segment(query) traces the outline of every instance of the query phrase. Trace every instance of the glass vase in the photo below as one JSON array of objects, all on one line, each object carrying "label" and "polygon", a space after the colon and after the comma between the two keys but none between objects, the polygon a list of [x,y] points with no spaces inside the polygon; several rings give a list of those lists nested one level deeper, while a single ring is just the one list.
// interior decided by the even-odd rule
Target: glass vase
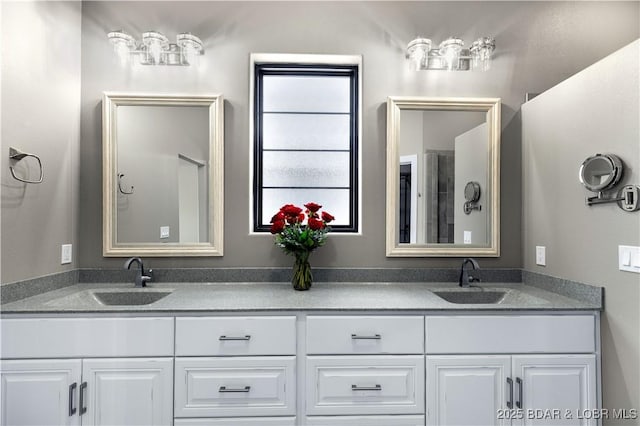
[{"label": "glass vase", "polygon": [[295,252],[295,261],[293,267],[293,276],[292,280],[293,288],[298,291],[302,291],[307,290],[311,287],[313,278],[312,276],[311,267],[308,260],[310,253],[309,251]]}]

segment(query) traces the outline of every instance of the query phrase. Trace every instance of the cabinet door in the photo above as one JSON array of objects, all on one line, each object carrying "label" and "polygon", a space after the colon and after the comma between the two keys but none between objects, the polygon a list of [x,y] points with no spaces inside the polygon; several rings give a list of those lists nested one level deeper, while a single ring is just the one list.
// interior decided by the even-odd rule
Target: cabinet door
[{"label": "cabinet door", "polygon": [[14,361],[1,361],[0,366],[2,404],[1,402],[2,426],[17,425],[79,425],[80,421],[77,410],[77,395],[81,371],[81,360],[16,360]]},{"label": "cabinet door", "polygon": [[540,355],[538,356],[513,356],[513,374],[516,389],[514,399],[520,404],[524,414],[523,419],[519,422],[514,422],[514,425],[546,425],[561,426],[568,425],[595,426],[597,421],[590,418],[588,410],[597,409],[596,390],[596,368],[595,355]]},{"label": "cabinet door", "polygon": [[499,410],[507,408],[507,402],[511,397],[511,387],[507,385],[507,379],[509,375],[511,363],[509,356],[458,356],[426,356],[426,363],[427,425],[438,426],[465,425],[473,426],[508,425],[510,421],[499,418]]},{"label": "cabinet door", "polygon": [[82,416],[82,426],[105,425],[151,425],[158,426],[172,424],[173,387],[173,360],[169,358],[142,358],[140,359],[90,359],[82,361],[82,375],[87,387],[81,391],[83,403],[81,409],[86,407],[86,412]]}]

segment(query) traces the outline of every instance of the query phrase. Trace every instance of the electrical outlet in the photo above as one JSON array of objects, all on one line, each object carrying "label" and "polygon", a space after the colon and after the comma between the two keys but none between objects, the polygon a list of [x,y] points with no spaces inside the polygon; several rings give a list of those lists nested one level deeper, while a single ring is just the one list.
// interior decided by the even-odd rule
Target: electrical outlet
[{"label": "electrical outlet", "polygon": [[166,239],[170,237],[170,227],[168,226],[161,226],[160,229],[160,238],[162,239]]},{"label": "electrical outlet", "polygon": [[72,261],[72,244],[63,244],[61,247],[61,264],[70,264]]},{"label": "electrical outlet", "polygon": [[536,246],[536,264],[542,266],[546,266],[546,247],[544,246]]}]

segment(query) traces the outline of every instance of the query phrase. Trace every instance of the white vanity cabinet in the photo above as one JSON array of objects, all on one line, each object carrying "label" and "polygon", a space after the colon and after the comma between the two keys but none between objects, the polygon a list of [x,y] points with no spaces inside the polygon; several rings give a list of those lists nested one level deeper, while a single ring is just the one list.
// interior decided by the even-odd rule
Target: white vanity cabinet
[{"label": "white vanity cabinet", "polygon": [[350,425],[369,426],[380,425],[399,426],[424,424],[424,321],[422,316],[395,315],[391,316],[331,316],[311,315],[306,317],[306,378],[305,405],[307,425]]},{"label": "white vanity cabinet", "polygon": [[209,424],[216,425],[244,425],[261,424],[294,425],[296,412],[296,316],[239,316],[235,317],[176,317],[175,402],[175,425]]},{"label": "white vanity cabinet", "polygon": [[201,316],[175,314],[164,317],[11,317],[0,320],[2,340],[0,367],[1,389],[1,426],[20,425],[289,426],[436,426],[462,425],[537,426],[564,425],[599,426],[601,422],[588,415],[600,407],[598,312],[583,312],[453,313],[353,312],[300,312],[293,315],[256,313]]},{"label": "white vanity cabinet", "polygon": [[542,316],[492,316],[426,317],[426,339],[427,425],[437,426],[458,425],[583,425],[596,426],[597,420],[585,418],[584,411],[597,409],[596,328],[595,317],[591,315]]},{"label": "white vanity cabinet", "polygon": [[116,424],[139,425],[172,425],[173,379],[173,318],[31,318],[26,319],[3,319],[1,323],[2,333],[2,360],[0,364],[0,373],[2,385],[2,425],[112,425]]}]

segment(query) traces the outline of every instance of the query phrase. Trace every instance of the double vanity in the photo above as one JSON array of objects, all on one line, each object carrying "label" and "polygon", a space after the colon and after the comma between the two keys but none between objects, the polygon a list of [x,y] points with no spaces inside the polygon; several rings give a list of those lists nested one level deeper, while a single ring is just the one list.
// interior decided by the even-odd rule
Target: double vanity
[{"label": "double vanity", "polygon": [[598,421],[583,414],[600,407],[600,365],[599,318],[602,300],[557,293],[533,285],[488,283],[476,288],[460,288],[452,283],[318,283],[308,292],[294,292],[289,283],[161,283],[137,290],[130,284],[78,284],[3,305],[2,336],[2,424],[16,424],[15,419],[29,418],[32,424],[137,425],[410,426],[467,424],[484,425],[568,424],[597,425]]}]

